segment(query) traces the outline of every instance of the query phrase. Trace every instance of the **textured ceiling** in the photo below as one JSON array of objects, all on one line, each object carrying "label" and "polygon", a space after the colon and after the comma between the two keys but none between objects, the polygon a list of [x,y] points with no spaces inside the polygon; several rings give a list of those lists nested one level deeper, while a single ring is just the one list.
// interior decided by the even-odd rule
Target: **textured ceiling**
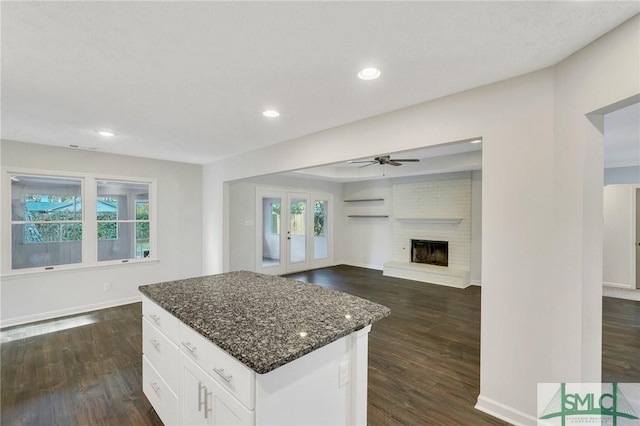
[{"label": "textured ceiling", "polygon": [[[197,163],[205,163],[279,142],[553,65],[639,12],[639,2],[178,2],[1,2],[2,103],[2,139],[63,146],[75,145],[100,151]],[[377,81],[358,81],[355,74],[366,65],[379,67],[383,74]],[[282,112],[278,119],[265,119],[260,113],[270,107]],[[105,127],[118,134],[107,141],[94,132]]]}]

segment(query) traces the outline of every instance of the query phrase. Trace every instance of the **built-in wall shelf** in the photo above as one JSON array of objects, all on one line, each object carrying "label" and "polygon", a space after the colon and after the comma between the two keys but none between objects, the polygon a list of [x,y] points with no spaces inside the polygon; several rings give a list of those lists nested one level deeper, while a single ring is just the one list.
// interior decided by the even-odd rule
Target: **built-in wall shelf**
[{"label": "built-in wall shelf", "polygon": [[395,219],[399,221],[432,223],[445,224],[459,224],[462,220],[462,218],[414,218],[396,217]]},{"label": "built-in wall shelf", "polygon": [[390,216],[386,215],[349,215],[346,217],[353,218],[387,218]]},{"label": "built-in wall shelf", "polygon": [[343,201],[348,203],[351,202],[371,202],[384,201],[384,198],[369,198],[367,199],[346,199]]}]

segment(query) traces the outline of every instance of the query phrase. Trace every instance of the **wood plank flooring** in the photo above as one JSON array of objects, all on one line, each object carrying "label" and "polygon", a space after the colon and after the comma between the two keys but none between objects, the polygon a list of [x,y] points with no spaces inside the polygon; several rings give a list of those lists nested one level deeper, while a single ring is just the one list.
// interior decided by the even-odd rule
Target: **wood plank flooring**
[{"label": "wood plank flooring", "polygon": [[[479,390],[479,348],[480,288],[474,287],[462,290],[385,277],[379,271],[342,266],[289,275],[291,277],[347,292],[389,306],[393,313],[373,326],[369,342],[369,425],[495,425],[504,423],[473,409]],[[4,329],[0,335],[2,339],[0,364],[1,396],[0,425],[158,425],[162,424],[141,391],[141,305],[137,303],[55,320]],[[603,298],[603,381],[640,382],[640,302]]]}]

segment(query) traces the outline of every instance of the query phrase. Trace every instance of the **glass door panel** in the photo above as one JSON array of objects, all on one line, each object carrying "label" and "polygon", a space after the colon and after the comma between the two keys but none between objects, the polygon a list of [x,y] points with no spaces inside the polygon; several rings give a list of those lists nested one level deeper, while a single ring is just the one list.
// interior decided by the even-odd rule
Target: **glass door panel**
[{"label": "glass door panel", "polygon": [[262,200],[262,231],[261,236],[262,252],[262,268],[272,267],[281,265],[282,228],[281,227],[281,207],[282,201],[280,197],[264,197]]},{"label": "glass door panel", "polygon": [[289,208],[290,206],[289,227],[288,235],[289,245],[289,263],[298,263],[307,261],[306,246],[306,238],[307,232],[306,228],[307,206],[307,199],[298,197],[290,197]]},{"label": "glass door panel", "polygon": [[314,213],[313,228],[314,242],[313,259],[315,260],[328,258],[328,232],[327,223],[328,217],[327,213],[328,205],[328,200],[314,200]]}]

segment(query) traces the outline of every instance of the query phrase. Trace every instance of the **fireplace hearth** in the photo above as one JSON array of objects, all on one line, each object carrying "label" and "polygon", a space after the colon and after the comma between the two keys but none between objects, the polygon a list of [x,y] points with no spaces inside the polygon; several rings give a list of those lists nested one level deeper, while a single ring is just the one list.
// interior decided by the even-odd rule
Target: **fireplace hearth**
[{"label": "fireplace hearth", "polygon": [[415,239],[411,239],[411,263],[418,263],[442,266],[448,266],[448,242],[444,241],[423,240]]}]

